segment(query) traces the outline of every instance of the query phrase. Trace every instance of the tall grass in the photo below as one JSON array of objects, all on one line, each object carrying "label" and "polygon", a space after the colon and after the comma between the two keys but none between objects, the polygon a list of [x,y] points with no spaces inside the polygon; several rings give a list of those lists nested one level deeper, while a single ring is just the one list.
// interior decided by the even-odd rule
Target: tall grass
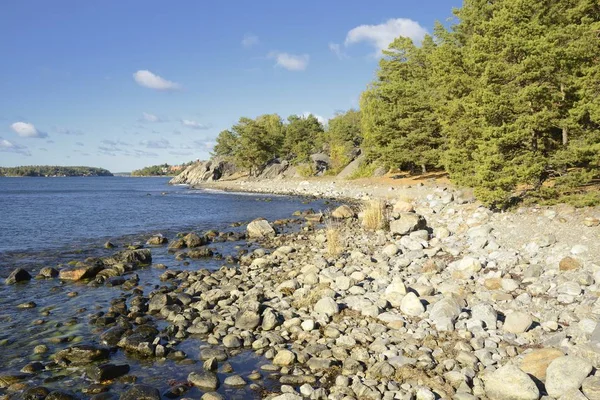
[{"label": "tall grass", "polygon": [[344,247],[343,247],[341,231],[339,224],[334,222],[329,221],[326,225],[327,253],[331,256],[338,257],[343,251]]},{"label": "tall grass", "polygon": [[388,224],[385,201],[379,200],[369,200],[363,204],[361,210],[363,217],[362,224],[365,229],[369,230],[388,229]]}]

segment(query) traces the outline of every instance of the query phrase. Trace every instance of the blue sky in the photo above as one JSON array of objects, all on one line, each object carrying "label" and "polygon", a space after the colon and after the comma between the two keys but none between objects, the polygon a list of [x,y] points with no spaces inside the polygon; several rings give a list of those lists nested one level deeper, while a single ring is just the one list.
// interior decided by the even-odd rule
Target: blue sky
[{"label": "blue sky", "polygon": [[0,166],[39,164],[101,166],[117,172],[165,162],[174,164],[207,157],[217,134],[235,123],[240,116],[254,117],[266,113],[277,113],[284,117],[309,112],[328,120],[336,111],[357,107],[360,93],[374,76],[377,65],[377,55],[396,35],[410,36],[417,40],[426,32],[431,32],[435,20],[446,21],[460,1],[425,0],[421,1],[287,1],[142,1],[21,0],[3,3],[0,15],[0,127]]}]

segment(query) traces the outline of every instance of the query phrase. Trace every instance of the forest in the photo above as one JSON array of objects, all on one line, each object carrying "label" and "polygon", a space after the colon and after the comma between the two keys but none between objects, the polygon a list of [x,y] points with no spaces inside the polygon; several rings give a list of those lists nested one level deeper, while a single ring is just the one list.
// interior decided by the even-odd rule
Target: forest
[{"label": "forest", "polygon": [[43,177],[88,176],[114,176],[111,172],[105,169],[93,167],[79,166],[19,166],[17,167],[0,167],[0,176],[15,177]]},{"label": "forest", "polygon": [[360,109],[336,115],[324,126],[313,116],[291,116],[284,120],[276,114],[263,115],[254,119],[242,117],[236,125],[220,133],[213,154],[231,158],[238,166],[254,173],[275,157],[285,158],[297,164],[305,163],[311,153],[325,151],[331,156],[334,171],[338,170],[351,160],[353,150],[359,147],[366,156],[361,171],[371,171],[377,166],[415,173],[442,171],[455,183],[473,188],[477,196],[484,204],[500,209],[524,201],[567,201],[577,205],[600,204],[598,181],[600,177],[600,4],[595,0],[528,1],[520,0],[465,0],[462,7],[454,10],[453,23],[447,27],[438,22],[433,32],[418,43],[402,37],[396,38],[382,56],[374,79],[360,96]]}]

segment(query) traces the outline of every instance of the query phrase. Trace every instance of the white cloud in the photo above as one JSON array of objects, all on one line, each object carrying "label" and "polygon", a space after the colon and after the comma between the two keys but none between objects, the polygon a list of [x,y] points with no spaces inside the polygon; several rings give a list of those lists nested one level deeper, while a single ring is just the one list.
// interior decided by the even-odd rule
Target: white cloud
[{"label": "white cloud", "polygon": [[259,44],[259,40],[258,36],[251,34],[246,34],[242,40],[242,44],[245,48],[249,48]]},{"label": "white cloud", "polygon": [[162,120],[157,116],[153,114],[149,113],[143,112],[143,115],[142,120],[148,122],[154,123],[158,122],[162,122]]},{"label": "white cloud", "polygon": [[30,156],[31,154],[27,147],[11,142],[0,137],[0,152],[9,152]]},{"label": "white cloud", "polygon": [[276,66],[279,66],[291,71],[303,71],[307,68],[310,58],[308,54],[297,55],[281,52],[272,52],[268,54],[268,57],[276,60]]},{"label": "white cloud", "polygon": [[147,70],[139,70],[133,74],[134,80],[141,86],[153,89],[160,90],[176,90],[181,89],[181,85],[177,83],[167,80]]},{"label": "white cloud", "polygon": [[330,50],[331,51],[340,59],[344,59],[348,57],[343,51],[341,48],[340,44],[336,43],[330,42],[328,46]]},{"label": "white cloud", "polygon": [[39,131],[33,124],[24,122],[15,122],[10,126],[13,131],[18,134],[18,136],[26,138],[44,138],[48,136],[48,134],[44,132]]},{"label": "white cloud", "polygon": [[321,116],[314,113],[309,112],[305,112],[301,114],[303,118],[307,118],[308,116],[313,115],[322,125],[326,125],[327,123],[327,119]]},{"label": "white cloud", "polygon": [[199,130],[205,130],[210,128],[210,125],[208,125],[202,124],[196,121],[184,119],[181,121],[183,125],[189,128]]},{"label": "white cloud", "polygon": [[376,25],[362,25],[354,28],[348,32],[345,41],[345,47],[360,42],[367,42],[377,49],[378,56],[382,50],[387,49],[390,43],[396,38],[400,36],[411,38],[416,43],[420,43],[428,31],[417,22],[410,19],[402,18],[390,19],[384,23]]}]

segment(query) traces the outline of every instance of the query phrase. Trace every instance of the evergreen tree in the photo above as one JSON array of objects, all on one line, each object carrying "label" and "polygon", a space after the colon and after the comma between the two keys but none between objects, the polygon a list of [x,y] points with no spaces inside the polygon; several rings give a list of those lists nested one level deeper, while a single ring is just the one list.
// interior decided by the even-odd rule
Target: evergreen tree
[{"label": "evergreen tree", "polygon": [[322,125],[313,114],[305,116],[292,115],[288,117],[288,123],[285,128],[285,137],[283,141],[283,145],[282,154],[289,155],[297,162],[306,162],[311,154],[319,150],[323,143],[323,135],[324,131]]}]

